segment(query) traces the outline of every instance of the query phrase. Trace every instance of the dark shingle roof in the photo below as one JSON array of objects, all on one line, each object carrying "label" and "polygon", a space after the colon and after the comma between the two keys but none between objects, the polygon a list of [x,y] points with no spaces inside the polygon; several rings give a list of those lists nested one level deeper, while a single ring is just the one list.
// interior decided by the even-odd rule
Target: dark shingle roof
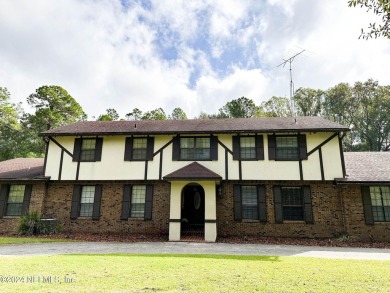
[{"label": "dark shingle roof", "polygon": [[44,174],[43,170],[44,160],[43,158],[17,158],[9,160],[0,162],[0,179],[33,179],[42,178]]},{"label": "dark shingle roof", "polygon": [[41,133],[40,136],[66,136],[89,135],[118,135],[141,134],[167,134],[190,133],[226,133],[249,132],[295,132],[304,131],[308,132],[343,131],[347,131],[348,128],[339,124],[320,117],[273,117],[271,118],[248,118],[226,119],[205,119],[183,120],[163,120],[135,121],[84,121],[50,130]]},{"label": "dark shingle roof", "polygon": [[194,162],[190,164],[167,175],[162,179],[166,180],[221,180],[222,178],[221,176],[196,162]]},{"label": "dark shingle roof", "polygon": [[345,152],[344,154],[346,170],[347,178],[339,181],[354,182],[362,182],[360,183],[369,182],[384,182],[382,183],[389,182],[390,184],[390,152]]}]

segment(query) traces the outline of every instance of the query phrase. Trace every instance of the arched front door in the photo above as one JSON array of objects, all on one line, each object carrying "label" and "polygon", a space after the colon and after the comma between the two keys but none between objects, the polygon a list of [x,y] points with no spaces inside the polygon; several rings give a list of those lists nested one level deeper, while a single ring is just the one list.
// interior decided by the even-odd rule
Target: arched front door
[{"label": "arched front door", "polygon": [[200,236],[204,234],[205,212],[205,192],[202,186],[198,184],[188,184],[183,188],[181,198],[181,235],[198,235]]}]

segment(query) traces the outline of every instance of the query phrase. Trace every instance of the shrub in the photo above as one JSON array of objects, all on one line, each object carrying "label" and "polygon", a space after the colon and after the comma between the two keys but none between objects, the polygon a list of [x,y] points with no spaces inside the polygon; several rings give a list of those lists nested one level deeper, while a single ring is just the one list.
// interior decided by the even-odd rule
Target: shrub
[{"label": "shrub", "polygon": [[43,220],[40,213],[36,211],[31,211],[21,216],[19,223],[18,232],[21,235],[30,235],[49,234],[53,234],[57,233],[61,231],[61,226],[57,221],[51,222]]}]

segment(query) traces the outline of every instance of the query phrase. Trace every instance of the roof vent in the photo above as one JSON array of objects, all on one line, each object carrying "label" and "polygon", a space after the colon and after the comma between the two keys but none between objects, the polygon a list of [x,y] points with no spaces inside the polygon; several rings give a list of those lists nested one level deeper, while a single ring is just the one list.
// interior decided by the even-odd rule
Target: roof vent
[{"label": "roof vent", "polygon": [[134,129],[137,129],[137,124],[134,124]]}]

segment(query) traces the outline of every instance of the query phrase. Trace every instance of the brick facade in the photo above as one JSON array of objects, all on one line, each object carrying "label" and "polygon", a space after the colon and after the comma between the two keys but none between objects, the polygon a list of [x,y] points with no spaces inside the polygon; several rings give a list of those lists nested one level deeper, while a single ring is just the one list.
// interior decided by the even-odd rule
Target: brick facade
[{"label": "brick facade", "polygon": [[[313,224],[297,221],[286,221],[280,224],[275,222],[275,217],[273,185],[288,186],[302,186],[296,181],[276,182],[270,181],[264,182],[246,181],[234,182],[223,182],[221,195],[217,195],[217,235],[221,237],[238,236],[262,236],[328,238],[343,234],[354,236],[361,240],[390,241],[390,223],[376,223],[372,225],[366,225],[364,215],[360,185],[335,185],[331,182],[303,182],[310,186],[312,203],[313,219]],[[75,220],[70,220],[70,214],[74,182],[51,182],[47,185],[43,182],[5,182],[1,184],[33,184],[29,210],[35,210],[41,212],[45,217],[58,219],[63,226],[65,232],[121,233],[167,234],[169,229],[170,199],[170,183],[163,181],[147,181],[154,186],[152,220],[135,219],[121,220],[121,210],[123,194],[123,185],[128,184],[145,184],[145,181],[119,182],[98,182],[102,187],[101,211],[99,220],[93,220],[89,218],[79,218]],[[265,185],[267,210],[267,223],[246,220],[234,221],[233,184],[251,185],[260,184]],[[0,220],[0,232],[16,232],[19,217],[5,217]],[[77,182],[86,185],[97,184],[97,182]]]},{"label": "brick facade", "polygon": [[[31,211],[37,211],[41,213],[43,212],[43,208],[45,199],[45,196],[47,191],[46,186],[44,181],[30,181],[32,182],[26,181],[2,181],[1,184],[17,185],[21,185],[32,184],[32,188],[29,209]],[[0,218],[0,233],[16,233],[19,222],[19,217],[11,216],[5,216],[2,218]]]}]

